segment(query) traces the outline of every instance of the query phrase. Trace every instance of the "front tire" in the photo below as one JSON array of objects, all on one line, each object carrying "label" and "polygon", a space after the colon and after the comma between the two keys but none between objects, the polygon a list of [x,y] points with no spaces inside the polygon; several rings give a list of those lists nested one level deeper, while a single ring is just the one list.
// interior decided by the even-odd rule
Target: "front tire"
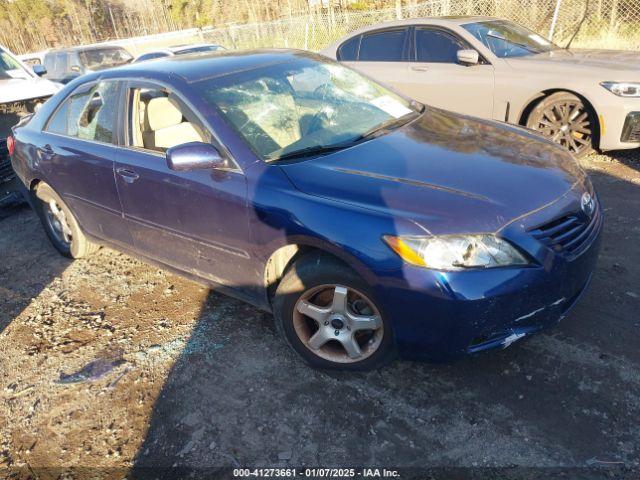
[{"label": "front tire", "polygon": [[63,255],[70,258],[82,258],[98,250],[100,246],[88,240],[81,230],[73,214],[57,193],[47,183],[39,183],[35,192],[37,210],[46,233],[54,247]]},{"label": "front tire", "polygon": [[581,98],[568,92],[557,92],[541,100],[532,110],[527,119],[527,127],[537,131],[550,140],[562,146],[579,159],[594,150],[596,137],[597,119],[590,107],[585,104]]},{"label": "front tire", "polygon": [[356,273],[341,262],[327,255],[314,253],[301,258],[286,272],[276,291],[273,306],[277,329],[297,354],[303,358],[310,366],[323,369],[357,371],[364,371],[378,368],[393,356],[393,341],[391,327],[381,307],[376,303],[372,290]]}]

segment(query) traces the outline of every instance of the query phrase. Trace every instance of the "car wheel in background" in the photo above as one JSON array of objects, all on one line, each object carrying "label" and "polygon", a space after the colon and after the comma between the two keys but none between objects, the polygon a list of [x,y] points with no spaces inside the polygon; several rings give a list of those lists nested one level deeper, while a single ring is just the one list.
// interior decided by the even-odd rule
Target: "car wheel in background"
[{"label": "car wheel in background", "polygon": [[72,213],[66,205],[50,186],[44,183],[40,183],[37,187],[35,194],[38,201],[36,204],[38,209],[38,213],[48,236],[53,245],[61,254],[70,258],[80,258],[88,255],[98,250],[100,246],[89,241],[80,229],[76,220]]},{"label": "car wheel in background", "polygon": [[541,100],[531,111],[527,120],[527,127],[537,131],[550,140],[561,145],[577,157],[581,157],[591,152],[594,148],[595,130],[597,120],[592,110],[576,95],[566,92],[557,92]]},{"label": "car wheel in background", "polygon": [[379,367],[391,358],[394,348],[391,328],[380,307],[376,304],[371,289],[356,273],[341,262],[328,255],[314,253],[301,258],[286,272],[277,289],[273,304],[277,328],[296,352],[312,367],[327,369],[361,371]]}]

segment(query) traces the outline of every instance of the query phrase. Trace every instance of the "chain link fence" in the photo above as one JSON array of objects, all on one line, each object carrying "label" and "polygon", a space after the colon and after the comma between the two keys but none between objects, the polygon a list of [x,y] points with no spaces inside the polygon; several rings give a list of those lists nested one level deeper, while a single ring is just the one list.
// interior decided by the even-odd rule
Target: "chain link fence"
[{"label": "chain link fence", "polygon": [[[627,2],[623,0],[560,0],[432,0],[414,6],[357,12],[344,11],[299,17],[260,24],[230,26],[222,29],[206,30],[202,33],[208,40],[235,48],[284,47],[319,50],[348,33],[367,25],[398,19],[454,15],[476,15],[506,18],[526,26],[547,38],[552,36],[554,41],[563,47],[580,28],[572,43],[573,47],[622,49],[631,50],[640,48],[640,1]],[[551,35],[554,13],[557,18]]]},{"label": "chain link fence", "polygon": [[334,10],[262,23],[230,25],[220,28],[191,29],[110,42],[125,46],[135,56],[154,49],[175,45],[203,42],[220,44],[233,49],[268,48],[298,48],[310,50],[319,50],[348,33],[364,26],[397,19],[457,15],[475,15],[501,17],[512,20],[525,26],[563,46],[575,35],[571,45],[577,48],[600,48],[634,50],[640,49],[640,0],[432,0],[409,6],[364,11]]}]

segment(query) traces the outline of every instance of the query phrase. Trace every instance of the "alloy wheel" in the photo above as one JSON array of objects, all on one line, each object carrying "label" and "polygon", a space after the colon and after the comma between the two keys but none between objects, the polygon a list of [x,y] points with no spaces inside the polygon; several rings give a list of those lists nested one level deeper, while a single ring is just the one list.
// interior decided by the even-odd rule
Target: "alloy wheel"
[{"label": "alloy wheel", "polygon": [[541,133],[552,141],[559,144],[574,154],[578,156],[592,147],[592,133],[593,129],[590,114],[579,99],[567,99],[547,104],[528,125]]},{"label": "alloy wheel", "polygon": [[308,290],[302,294],[296,303],[293,316],[294,329],[299,338],[306,347],[321,358],[338,363],[351,363],[363,360],[373,354],[380,347],[384,333],[382,317],[375,305],[366,295],[354,289],[340,285],[322,285]]},{"label": "alloy wheel", "polygon": [[65,245],[70,246],[72,242],[72,231],[69,225],[65,212],[55,200],[51,200],[45,204],[45,217],[50,228],[56,239]]}]

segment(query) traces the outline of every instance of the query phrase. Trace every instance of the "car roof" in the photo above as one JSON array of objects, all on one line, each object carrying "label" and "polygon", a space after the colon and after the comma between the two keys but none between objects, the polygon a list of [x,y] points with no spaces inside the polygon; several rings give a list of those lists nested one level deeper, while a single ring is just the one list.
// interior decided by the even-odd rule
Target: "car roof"
[{"label": "car roof", "polygon": [[184,50],[189,50],[194,48],[211,47],[221,47],[221,45],[217,44],[203,43],[201,43],[197,44],[188,44],[172,46],[167,49],[176,53],[180,52]]},{"label": "car roof", "polygon": [[123,46],[115,44],[107,44],[103,45],[98,45],[78,46],[66,48],[58,48],[49,50],[45,53],[69,52],[81,51],[100,50],[112,49],[117,48],[121,49],[126,50]]},{"label": "car roof", "polygon": [[382,28],[400,26],[419,25],[423,24],[430,25],[438,25],[442,26],[451,25],[461,25],[485,21],[496,21],[501,19],[497,17],[483,16],[441,16],[437,17],[425,17],[413,18],[384,22],[365,26],[347,35],[350,37],[355,35],[361,33]]},{"label": "car roof", "polygon": [[188,83],[193,83],[203,80],[254,69],[266,66],[289,62],[304,58],[327,59],[322,56],[308,51],[285,49],[209,52],[165,57],[138,63],[133,63],[94,74],[93,77],[111,78],[126,77],[137,77],[161,79],[166,79],[171,76],[181,78]]}]

